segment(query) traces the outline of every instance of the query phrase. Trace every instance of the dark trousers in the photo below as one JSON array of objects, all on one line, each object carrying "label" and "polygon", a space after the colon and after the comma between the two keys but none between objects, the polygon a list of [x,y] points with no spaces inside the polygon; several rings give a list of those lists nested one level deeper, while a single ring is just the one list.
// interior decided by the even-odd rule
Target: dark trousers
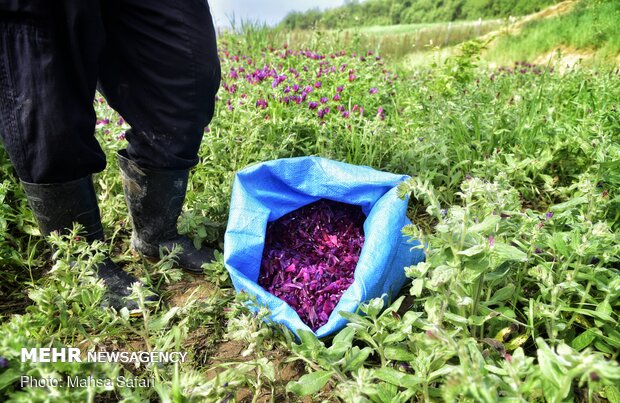
[{"label": "dark trousers", "polygon": [[195,165],[204,128],[213,116],[215,98],[221,75],[211,14],[206,0],[0,0],[0,136],[20,179],[32,183],[58,183],[76,179],[104,170],[106,162],[104,154],[94,135],[96,119],[93,102],[97,84],[109,103],[132,126],[126,135],[129,157],[142,167],[161,169],[186,169]]}]

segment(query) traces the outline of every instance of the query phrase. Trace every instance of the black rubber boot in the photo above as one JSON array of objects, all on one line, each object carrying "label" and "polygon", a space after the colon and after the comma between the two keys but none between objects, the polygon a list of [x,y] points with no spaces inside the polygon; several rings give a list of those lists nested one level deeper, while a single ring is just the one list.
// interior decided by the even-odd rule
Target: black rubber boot
[{"label": "black rubber boot", "polygon": [[[22,182],[29,204],[37,220],[42,235],[47,237],[53,230],[63,234],[73,227],[73,223],[77,222],[83,226],[83,231],[80,235],[90,242],[97,240],[104,241],[104,235],[97,201],[91,177],[87,176],[83,178],[69,182],[53,184],[35,184]],[[138,303],[126,299],[131,293],[130,286],[139,280],[125,272],[108,257],[97,268],[97,276],[104,281],[107,291],[102,305],[112,307],[119,310],[126,306],[129,311],[134,313],[139,311]],[[150,301],[158,300],[157,296],[152,296],[146,299]]]},{"label": "black rubber boot", "polygon": [[132,236],[132,247],[137,251],[148,257],[159,258],[160,248],[165,253],[177,245],[183,248],[177,259],[177,264],[182,268],[193,273],[200,274],[204,272],[201,266],[214,260],[214,249],[206,247],[196,249],[189,238],[178,234],[177,229],[177,221],[180,214],[185,197],[189,174],[189,169],[181,170],[159,170],[142,168],[128,158],[127,153],[123,150],[117,154],[121,172],[125,197],[132,220],[133,231]]}]

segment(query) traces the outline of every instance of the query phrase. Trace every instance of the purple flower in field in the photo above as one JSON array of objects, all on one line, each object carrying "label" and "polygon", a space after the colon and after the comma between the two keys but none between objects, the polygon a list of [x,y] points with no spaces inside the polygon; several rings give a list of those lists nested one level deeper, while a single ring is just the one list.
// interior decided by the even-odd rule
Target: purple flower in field
[{"label": "purple flower in field", "polygon": [[370,87],[369,94],[375,94],[379,91],[378,90],[376,87],[372,87],[371,89]]},{"label": "purple flower in field", "polygon": [[298,84],[294,84],[292,88],[293,92],[295,92],[295,93],[299,92],[300,86]]},{"label": "purple flower in field", "polygon": [[263,109],[267,108],[268,104],[268,102],[264,99],[260,98],[262,99],[257,100],[256,103],[256,107]]},{"label": "purple flower in field", "polygon": [[318,106],[318,102],[312,101],[308,103],[308,107],[311,109],[316,109]]},{"label": "purple flower in field", "polygon": [[492,236],[489,236],[489,244],[490,248],[494,248],[495,242],[494,236],[490,235]]},{"label": "purple flower in field", "polygon": [[546,220],[552,219],[551,218],[554,216],[554,212],[547,212],[546,215]]},{"label": "purple flower in field", "polygon": [[291,87],[290,86],[286,86],[283,91],[286,95],[287,94],[291,91]]},{"label": "purple flower in field", "polygon": [[335,101],[339,101],[341,98],[340,94],[336,94],[335,96],[334,94],[333,100]]},{"label": "purple flower in field", "polygon": [[126,138],[126,132],[122,132],[118,137],[117,135],[117,140],[122,141],[120,140],[125,140]]},{"label": "purple flower in field", "polygon": [[229,111],[233,111],[234,110],[234,106],[232,105],[228,105],[227,108]]},{"label": "purple flower in field", "polygon": [[336,90],[337,93],[342,93],[343,89],[344,91],[344,86],[342,85],[340,86],[338,86]]},{"label": "purple flower in field", "polygon": [[232,79],[236,79],[238,78],[238,74],[236,70],[233,68],[232,67],[229,73],[229,77]]},{"label": "purple flower in field", "polygon": [[313,87],[309,85],[307,85],[304,89],[305,92],[307,93],[311,93],[313,91]]},{"label": "purple flower in field", "polygon": [[320,81],[318,81],[314,83],[314,87],[317,88],[317,89],[322,87],[322,82]]},{"label": "purple flower in field", "polygon": [[338,111],[343,112],[345,109],[343,105],[338,105],[337,108]]},{"label": "purple flower in field", "polygon": [[346,110],[343,110],[341,114],[343,118],[349,118],[350,114],[350,112]]},{"label": "purple flower in field", "polygon": [[536,247],[534,253],[537,254],[541,254],[543,253],[542,249],[541,249],[538,247]]},{"label": "purple flower in field", "polygon": [[351,82],[355,80],[356,78],[357,80],[357,76],[351,73],[350,75],[349,73],[349,82]]},{"label": "purple flower in field", "polygon": [[9,360],[4,357],[0,357],[0,369],[3,369],[8,367],[9,365]]},{"label": "purple flower in field", "polygon": [[325,107],[327,108],[321,109],[319,110],[317,114],[318,114],[318,117],[322,119],[326,115],[330,112],[330,108],[329,107]]},{"label": "purple flower in field", "polygon": [[283,98],[282,103],[283,101],[286,105],[287,104],[289,103],[291,98],[287,96]]},{"label": "purple flower in field", "polygon": [[383,120],[385,119],[385,112],[383,107],[379,107],[378,110],[378,111],[376,116]]},{"label": "purple flower in field", "polygon": [[123,118],[119,118],[118,122],[117,120],[117,125],[120,126],[122,126],[125,122]]},{"label": "purple flower in field", "polygon": [[106,129],[104,132],[104,135],[106,135],[110,134],[110,130]]},{"label": "purple flower in field", "polygon": [[329,99],[326,97],[321,97],[320,100],[321,103],[323,104],[327,103]]}]

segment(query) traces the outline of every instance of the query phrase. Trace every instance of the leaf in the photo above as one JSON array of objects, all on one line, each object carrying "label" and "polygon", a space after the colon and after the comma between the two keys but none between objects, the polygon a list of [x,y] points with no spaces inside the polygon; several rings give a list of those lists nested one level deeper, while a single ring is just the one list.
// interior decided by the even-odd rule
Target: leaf
[{"label": "leaf", "polygon": [[413,281],[410,290],[410,294],[414,296],[419,297],[422,293],[423,292],[424,280],[423,278],[418,278]]},{"label": "leaf", "polygon": [[386,382],[402,387],[407,388],[416,388],[422,381],[422,379],[416,376],[398,371],[392,368],[386,367],[378,369],[373,373],[375,377]]},{"label": "leaf", "polygon": [[461,251],[458,252],[459,255],[472,256],[482,253],[485,249],[487,245],[482,244],[478,244],[478,245],[473,246],[465,250]]},{"label": "leaf", "polygon": [[351,327],[346,327],[335,336],[332,342],[332,346],[327,349],[329,355],[333,354],[336,360],[340,359],[346,352],[351,349],[353,339],[355,335],[355,329]]},{"label": "leaf", "polygon": [[609,385],[609,386],[605,387],[604,392],[605,390],[605,396],[610,403],[620,403],[620,390],[618,387]]},{"label": "leaf", "polygon": [[12,368],[8,368],[1,374],[0,375],[0,391],[2,391],[7,387],[15,382],[19,379],[20,379],[21,374],[19,371]]},{"label": "leaf", "polygon": [[580,197],[574,198],[566,202],[555,205],[550,208],[551,211],[558,212],[564,211],[577,206],[581,204],[587,203],[587,199],[584,195]]},{"label": "leaf", "polygon": [[596,339],[597,335],[593,329],[588,329],[576,337],[572,340],[571,345],[576,350],[580,351],[587,347]]},{"label": "leaf", "polygon": [[324,344],[317,339],[316,335],[312,332],[307,330],[299,329],[297,333],[301,341],[302,347],[308,350],[315,351],[319,351],[324,349]]},{"label": "leaf", "polygon": [[387,359],[398,361],[411,361],[415,360],[416,356],[403,345],[396,345],[390,346],[385,347],[384,354]]},{"label": "leaf", "polygon": [[526,343],[530,336],[528,333],[524,333],[515,337],[511,340],[509,342],[505,343],[507,350],[511,351],[516,349]]},{"label": "leaf", "polygon": [[316,393],[325,386],[333,374],[333,371],[320,370],[303,376],[298,380],[289,382],[286,387],[287,392],[293,393],[299,396],[304,396]]},{"label": "leaf", "polygon": [[497,303],[505,301],[511,298],[514,294],[516,287],[514,284],[508,284],[508,285],[496,291],[491,298],[489,302]]},{"label": "leaf", "polygon": [[445,312],[444,316],[446,320],[452,323],[462,325],[467,325],[468,323],[468,319],[462,316],[454,314],[450,312]]},{"label": "leaf", "polygon": [[368,358],[373,351],[371,347],[366,347],[360,350],[359,347],[356,346],[352,348],[344,366],[344,372],[350,372],[355,371],[361,367]]},{"label": "leaf", "polygon": [[346,328],[339,332],[333,339],[332,343],[332,347],[335,345],[345,344],[350,345],[355,335],[355,329],[354,329],[350,327],[346,327]]},{"label": "leaf", "polygon": [[483,221],[470,227],[467,231],[469,233],[481,233],[483,234],[488,231],[492,229],[501,221],[501,217],[498,215],[491,215],[486,217]]},{"label": "leaf", "polygon": [[407,336],[407,334],[406,334],[401,331],[397,331],[388,335],[387,335],[383,342],[384,345],[386,345],[398,343],[404,340]]},{"label": "leaf", "polygon": [[475,326],[479,326],[491,319],[500,315],[498,312],[492,311],[492,312],[485,316],[469,316],[467,319],[468,324]]},{"label": "leaf", "polygon": [[[606,317],[608,317],[613,320],[611,317],[612,309],[611,305],[609,302],[608,298],[604,299],[601,303],[597,305],[596,309],[596,313],[604,315]],[[603,323],[595,319],[595,323],[598,327],[603,325]]]},{"label": "leaf", "polygon": [[493,253],[496,258],[496,264],[500,264],[507,261],[527,261],[527,254],[515,247],[514,246],[499,242],[496,242],[493,249]]}]

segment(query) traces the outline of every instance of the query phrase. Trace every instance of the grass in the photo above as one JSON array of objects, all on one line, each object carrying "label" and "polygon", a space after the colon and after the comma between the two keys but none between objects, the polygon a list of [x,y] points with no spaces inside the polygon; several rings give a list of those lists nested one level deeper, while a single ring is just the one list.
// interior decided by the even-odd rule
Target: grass
[{"label": "grass", "polygon": [[620,52],[620,26],[618,22],[620,18],[620,4],[616,1],[599,1],[587,2],[583,1],[578,3],[569,14],[554,18],[529,22],[519,34],[505,36],[498,41],[486,57],[490,59],[505,63],[517,60],[533,60],[540,55],[546,54],[557,48],[561,48],[565,54],[572,51],[593,55],[594,62],[613,63]]},{"label": "grass", "polygon": [[505,24],[503,20],[482,20],[478,21],[460,21],[449,23],[434,23],[365,27],[335,31],[322,31],[318,33],[311,31],[293,31],[285,34],[285,41],[295,48],[308,43],[319,42],[334,43],[349,49],[363,51],[371,49],[392,60],[397,60],[408,54],[425,50],[428,45],[432,44],[444,47],[455,45],[499,29]]},{"label": "grass", "polygon": [[[204,277],[185,276],[170,257],[154,264],[129,251],[130,230],[114,153],[127,145],[121,134],[129,128],[102,98],[94,102],[99,119],[110,119],[97,125],[96,135],[108,157],[108,166],[95,180],[109,244],[90,247],[70,236],[49,238],[56,252],[52,263],[50,247],[40,242],[22,190],[5,153],[0,151],[0,296],[0,354],[9,366],[0,369],[0,397],[14,401],[258,401],[301,401],[304,395],[332,401],[496,401],[498,396],[515,401],[615,401],[620,380],[620,245],[619,115],[620,79],[611,69],[571,70],[562,75],[544,67],[519,64],[515,70],[478,67],[479,46],[468,42],[459,53],[433,68],[402,71],[375,53],[346,49],[343,44],[318,39],[297,49],[269,31],[248,27],[244,36],[225,35],[219,39],[223,76],[216,114],[199,152],[200,161],[193,171],[179,228],[200,243],[219,242],[225,227],[234,172],[254,163],[284,157],[316,155],[412,176],[412,180],[401,185],[400,193],[411,197],[409,216],[416,225],[403,231],[429,245],[427,263],[403,269],[410,279],[398,300],[386,308],[382,299],[369,301],[348,317],[350,325],[333,339],[318,340],[311,334],[300,334],[299,344],[288,330],[269,323],[267,310],[249,311],[250,297],[234,292],[221,258],[206,267]],[[99,307],[103,290],[92,274],[93,266],[108,249],[113,258],[163,296],[163,305],[137,318]],[[187,363],[154,365],[20,362],[21,347],[70,346],[86,351],[187,351]],[[19,375],[39,377],[91,376],[110,379],[122,375],[154,380],[156,387],[20,388]],[[274,85],[274,76],[287,76]]]}]

